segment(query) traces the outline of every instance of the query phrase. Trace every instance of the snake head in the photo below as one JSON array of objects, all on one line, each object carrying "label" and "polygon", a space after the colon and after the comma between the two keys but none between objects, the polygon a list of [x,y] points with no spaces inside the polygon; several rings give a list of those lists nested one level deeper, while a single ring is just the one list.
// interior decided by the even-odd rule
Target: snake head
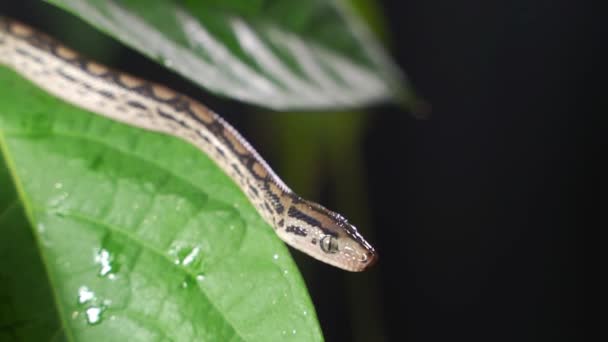
[{"label": "snake head", "polygon": [[342,216],[316,203],[297,198],[288,209],[284,218],[285,222],[284,227],[277,231],[289,245],[307,253],[319,260],[348,271],[356,272],[365,270],[374,264],[377,260],[377,255],[373,247],[360,235],[355,226],[351,224]]}]

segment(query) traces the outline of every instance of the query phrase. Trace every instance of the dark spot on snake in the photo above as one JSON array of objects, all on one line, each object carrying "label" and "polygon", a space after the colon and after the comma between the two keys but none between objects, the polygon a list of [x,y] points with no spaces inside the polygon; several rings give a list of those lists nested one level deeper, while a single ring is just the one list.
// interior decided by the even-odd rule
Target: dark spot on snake
[{"label": "dark spot on snake", "polygon": [[226,156],[225,152],[224,151],[224,150],[219,147],[216,146],[215,148],[218,153],[220,156],[225,158]]},{"label": "dark spot on snake", "polygon": [[[263,187],[267,195],[270,197],[274,207],[275,207],[276,212],[280,214],[284,212],[284,207],[278,195],[275,194],[270,188],[270,180],[266,178],[264,178]],[[252,173],[255,175],[255,172]]]},{"label": "dark spot on snake", "polygon": [[259,193],[257,189],[258,188],[252,187],[254,186],[249,185],[249,188],[252,193],[255,194],[256,197],[259,197]]},{"label": "dark spot on snake", "polygon": [[68,62],[76,66],[88,74],[91,75],[87,68],[87,61],[83,58],[79,56],[75,56],[74,58],[70,60],[65,60]]},{"label": "dark spot on snake", "polygon": [[223,133],[223,126],[219,120],[216,120],[211,123],[207,125],[208,129],[216,135],[216,136],[221,137],[225,140],[222,133]]},{"label": "dark spot on snake", "polygon": [[316,238],[313,238],[311,241],[312,244],[315,245],[316,245],[317,241]]},{"label": "dark spot on snake", "polygon": [[[175,111],[180,112],[188,112],[192,117],[196,117],[196,115],[194,115],[190,109],[189,101],[181,96],[177,96],[165,102],[172,106]],[[155,96],[150,96],[153,97]],[[196,120],[199,121],[201,120]]]},{"label": "dark spot on snake", "polygon": [[313,226],[321,227],[321,222],[316,219],[304,213],[293,206],[291,206],[288,210],[287,214],[291,217],[297,219],[301,220]]},{"label": "dark spot on snake", "polygon": [[296,204],[300,204],[304,202],[303,201],[299,196],[295,195],[291,194],[293,195],[290,195],[290,197],[292,201],[292,203]]},{"label": "dark spot on snake", "polygon": [[101,78],[105,79],[120,86],[124,88],[127,88],[120,82],[119,78],[118,73],[114,72],[115,71],[111,71],[101,77]]},{"label": "dark spot on snake", "polygon": [[40,58],[22,49],[18,48],[14,50],[16,51],[16,52],[24,56],[28,57],[38,63],[43,65],[45,64],[43,60]]},{"label": "dark spot on snake", "polygon": [[[249,154],[244,154],[246,155],[239,155],[239,158],[242,163],[249,169],[252,170],[252,166],[255,162],[255,160],[253,156]],[[259,175],[252,171],[252,174],[257,178],[259,178]]]},{"label": "dark spot on snake", "polygon": [[77,82],[77,79],[67,74],[62,70],[61,69],[57,69],[57,74],[68,80],[72,82]]},{"label": "dark spot on snake", "polygon": [[307,232],[306,229],[296,226],[290,225],[292,226],[288,226],[285,230],[286,232],[301,236],[307,236]]},{"label": "dark spot on snake", "polygon": [[264,202],[264,207],[268,212],[272,214],[273,212],[269,204],[267,203],[269,202]]},{"label": "dark spot on snake", "polygon": [[115,99],[115,96],[110,92],[103,90],[98,90],[97,92],[104,97],[108,98],[109,99]]},{"label": "dark spot on snake", "polygon": [[145,110],[149,109],[144,105],[139,102],[135,101],[130,100],[132,101],[128,101],[127,104],[132,107],[139,109]]},{"label": "dark spot on snake", "polygon": [[123,83],[121,85],[126,88],[131,90],[143,96],[150,98],[154,98],[151,87],[153,86],[150,83],[146,82],[132,87],[130,87]]},{"label": "dark spot on snake", "polygon": [[278,226],[280,227],[283,227],[284,225],[284,219],[282,219],[278,222]]},{"label": "dark spot on snake", "polygon": [[284,206],[279,202],[275,202],[274,204],[276,211],[276,212],[280,214],[284,212]]},{"label": "dark spot on snake", "polygon": [[165,119],[175,120],[175,118],[171,115],[170,114],[163,111],[159,109],[157,109],[157,113],[162,117],[167,118]]},{"label": "dark spot on snake", "polygon": [[49,51],[64,60],[70,61],[58,55],[55,51],[59,46],[53,42],[46,36],[38,34],[34,34],[25,38],[25,40],[29,43],[41,49],[42,50]]},{"label": "dark spot on snake", "polygon": [[157,113],[162,117],[170,120],[177,123],[181,126],[185,128],[189,128],[189,126],[183,121],[176,118],[170,114],[163,111],[159,109],[157,109]]},{"label": "dark spot on snake", "polygon": [[320,221],[309,215],[299,210],[295,206],[291,206],[288,211],[289,216],[303,221],[322,230],[325,234],[333,237],[337,237],[338,235],[337,233],[323,226]]},{"label": "dark spot on snake", "polygon": [[177,122],[184,128],[188,129],[192,129],[192,127],[191,127],[184,121],[177,119],[176,118],[176,122]]},{"label": "dark spot on snake", "polygon": [[240,169],[237,165],[233,163],[232,165],[231,163],[231,166],[236,173],[240,176],[242,176],[241,170]]},{"label": "dark spot on snake", "polygon": [[[190,118],[206,127],[211,131],[215,133],[210,127],[210,125],[206,123],[197,115],[191,110],[189,105],[187,101],[180,100],[179,98],[177,98],[167,101],[176,111],[181,112],[185,112]],[[209,143],[211,141],[205,140]]]}]

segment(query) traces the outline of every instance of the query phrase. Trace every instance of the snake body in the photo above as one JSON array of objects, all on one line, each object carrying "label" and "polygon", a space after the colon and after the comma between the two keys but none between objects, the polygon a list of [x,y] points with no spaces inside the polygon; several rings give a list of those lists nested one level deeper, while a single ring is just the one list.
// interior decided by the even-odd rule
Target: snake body
[{"label": "snake body", "polygon": [[303,199],[288,188],[246,140],[222,118],[195,100],[162,86],[119,72],[87,59],[48,36],[12,19],[0,17],[0,63],[7,66],[46,91],[72,104],[108,118],[151,131],[159,132],[180,138],[195,146],[206,154],[225,172],[229,175],[244,192],[264,220],[271,225],[282,240],[293,247],[321,261],[348,271],[363,271],[374,263],[377,257],[373,248],[344,217],[316,203]]}]

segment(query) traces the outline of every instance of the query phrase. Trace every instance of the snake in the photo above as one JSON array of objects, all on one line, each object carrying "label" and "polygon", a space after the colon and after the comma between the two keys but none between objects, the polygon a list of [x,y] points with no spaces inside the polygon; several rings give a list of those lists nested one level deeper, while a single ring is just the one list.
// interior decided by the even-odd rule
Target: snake
[{"label": "snake", "polygon": [[347,271],[357,272],[366,270],[378,260],[376,251],[347,219],[317,203],[300,197],[285,184],[245,138],[220,116],[199,102],[165,86],[138,78],[103,65],[87,58],[52,37],[14,19],[0,16],[0,64],[8,67],[38,87],[66,102],[88,111],[134,127],[175,137],[195,146],[217,164],[241,189],[260,215],[274,230],[279,238],[289,245],[320,261]]}]

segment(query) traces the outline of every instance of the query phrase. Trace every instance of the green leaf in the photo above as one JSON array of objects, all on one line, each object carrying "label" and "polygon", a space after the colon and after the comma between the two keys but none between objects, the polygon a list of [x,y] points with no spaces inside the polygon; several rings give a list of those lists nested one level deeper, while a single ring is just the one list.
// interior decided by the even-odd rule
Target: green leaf
[{"label": "green leaf", "polygon": [[54,307],[52,292],[48,282],[38,249],[29,247],[34,246],[35,242],[24,212],[20,204],[3,159],[0,158],[0,233],[2,237],[0,241],[0,341],[49,341],[54,337],[60,337],[62,331]]},{"label": "green leaf", "polygon": [[220,0],[199,1],[187,0],[181,1],[159,0],[152,5],[148,2],[135,0],[111,1],[87,0],[46,0],[73,13],[103,31],[215,93],[273,109],[317,109],[357,107],[391,98],[409,105],[414,100],[406,82],[397,68],[353,11],[339,0],[266,1]]},{"label": "green leaf", "polygon": [[2,231],[0,269],[0,339],[111,341],[227,341],[322,340],[314,310],[302,279],[285,246],[258,214],[238,187],[208,157],[192,146],[175,138],[133,128],[81,110],[52,97],[4,67],[0,67],[0,144],[6,168],[0,168],[0,227]]}]

